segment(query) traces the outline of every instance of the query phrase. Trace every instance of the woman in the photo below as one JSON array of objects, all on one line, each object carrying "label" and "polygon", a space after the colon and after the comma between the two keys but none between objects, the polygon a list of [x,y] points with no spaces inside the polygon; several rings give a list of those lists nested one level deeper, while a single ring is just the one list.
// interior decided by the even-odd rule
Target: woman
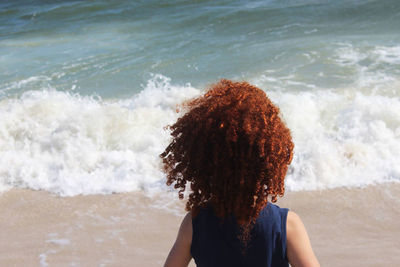
[{"label": "woman", "polygon": [[279,116],[279,110],[268,98],[262,90],[245,82],[234,82],[227,80],[222,80],[210,88],[204,95],[183,105],[189,110],[171,126],[172,141],[161,155],[167,177],[167,184],[179,190],[179,198],[183,198],[186,185],[190,185],[190,192],[186,206],[188,213],[183,220],[176,240],[164,265],[170,267],[187,266],[193,256],[197,266],[286,266],[320,266],[312,250],[308,236],[302,221],[294,212],[283,209],[271,203],[284,194],[284,179],[293,154],[293,145],[290,132]]}]

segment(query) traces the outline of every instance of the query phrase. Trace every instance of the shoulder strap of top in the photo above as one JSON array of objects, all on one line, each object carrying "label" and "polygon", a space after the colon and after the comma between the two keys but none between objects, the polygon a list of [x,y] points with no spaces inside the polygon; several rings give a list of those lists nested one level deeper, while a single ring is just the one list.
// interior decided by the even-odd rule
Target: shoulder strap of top
[{"label": "shoulder strap of top", "polygon": [[287,216],[289,209],[285,208],[281,208],[274,204],[269,202],[265,208],[264,208],[260,214],[259,219],[262,219],[264,224],[266,224],[270,227],[272,232],[276,233],[278,239],[276,245],[280,247],[277,249],[279,249],[283,258],[287,259],[287,235],[286,230],[287,220]]}]

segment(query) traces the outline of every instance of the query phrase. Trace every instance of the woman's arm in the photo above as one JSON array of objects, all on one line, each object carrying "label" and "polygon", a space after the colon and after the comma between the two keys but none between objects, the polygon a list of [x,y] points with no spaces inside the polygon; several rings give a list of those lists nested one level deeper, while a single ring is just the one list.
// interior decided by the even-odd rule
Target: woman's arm
[{"label": "woman's arm", "polygon": [[178,233],[177,238],[165,262],[164,267],[187,267],[191,259],[191,255],[190,251],[192,239],[192,223],[191,212],[187,213],[182,222]]},{"label": "woman's arm", "polygon": [[300,218],[296,213],[289,211],[287,218],[287,254],[291,267],[320,267],[319,263],[312,249],[310,241],[306,230]]}]

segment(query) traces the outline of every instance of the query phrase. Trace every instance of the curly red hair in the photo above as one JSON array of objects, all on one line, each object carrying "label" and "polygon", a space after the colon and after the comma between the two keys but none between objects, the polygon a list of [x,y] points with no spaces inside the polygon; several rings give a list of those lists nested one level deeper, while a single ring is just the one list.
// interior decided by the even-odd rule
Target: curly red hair
[{"label": "curly red hair", "polygon": [[229,80],[222,80],[215,84],[203,95],[184,104],[188,111],[171,126],[172,141],[161,155],[168,185],[174,184],[174,188],[179,189],[179,198],[183,199],[183,194],[189,181],[191,191],[186,205],[186,209],[196,214],[200,208],[210,203],[218,217],[225,218],[230,215],[234,215],[237,221],[242,225],[250,224],[255,221],[263,207],[267,204],[270,195],[272,202],[276,202],[278,196],[284,196],[284,179],[293,155],[293,144],[290,132],[283,122],[279,115],[279,108],[275,106],[262,90],[246,82],[233,82]]}]

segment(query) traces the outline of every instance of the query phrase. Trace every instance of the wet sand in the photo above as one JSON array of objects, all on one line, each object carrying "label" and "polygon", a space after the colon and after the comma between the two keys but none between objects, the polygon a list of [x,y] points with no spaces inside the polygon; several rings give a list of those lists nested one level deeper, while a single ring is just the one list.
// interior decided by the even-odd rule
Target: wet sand
[{"label": "wet sand", "polygon": [[[147,196],[138,192],[123,194],[80,196],[63,198],[41,191],[14,189],[0,195],[0,266],[162,266],[176,235],[181,220],[184,215],[184,202],[172,199],[170,195]],[[355,189],[344,188],[329,190],[305,192],[289,192],[277,203],[282,207],[287,207],[299,214],[303,220],[309,233],[314,250],[322,266],[400,266],[400,183],[388,183],[381,185]],[[192,261],[190,266],[195,266]]]}]

